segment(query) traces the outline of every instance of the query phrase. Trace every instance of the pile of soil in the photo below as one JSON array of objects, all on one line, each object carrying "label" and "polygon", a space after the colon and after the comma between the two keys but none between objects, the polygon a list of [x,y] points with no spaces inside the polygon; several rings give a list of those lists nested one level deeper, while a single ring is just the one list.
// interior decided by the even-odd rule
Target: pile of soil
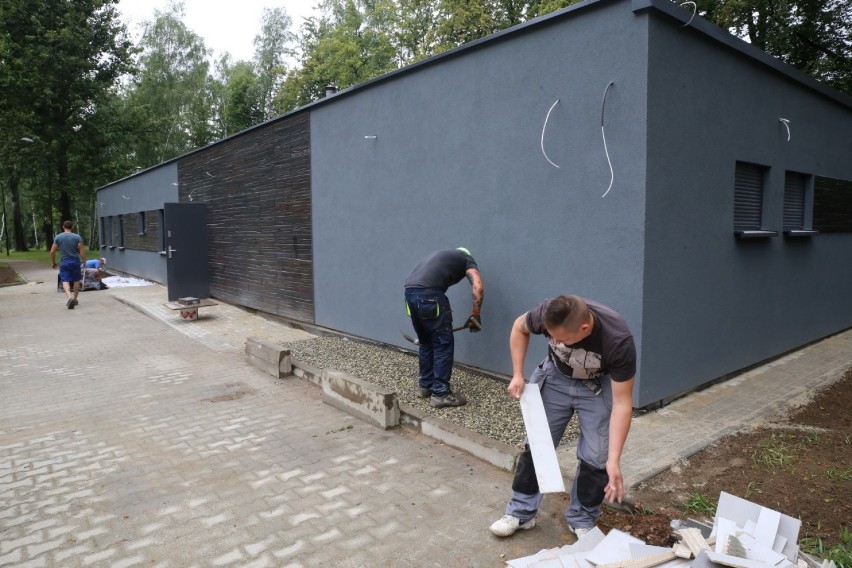
[{"label": "pile of soil", "polygon": [[23,281],[18,275],[15,270],[11,268],[8,264],[4,263],[0,263],[0,286],[23,283]]},{"label": "pile of soil", "polygon": [[768,426],[726,437],[711,446],[641,484],[631,492],[634,512],[628,513],[607,509],[599,522],[601,529],[616,528],[654,545],[667,546],[672,545],[670,520],[691,518],[711,523],[720,492],[724,491],[801,520],[799,543],[815,545],[819,540],[826,549],[841,544],[844,530],[849,530],[852,517],[852,369],[846,371],[840,380],[817,393],[810,403],[785,416],[780,416]]}]

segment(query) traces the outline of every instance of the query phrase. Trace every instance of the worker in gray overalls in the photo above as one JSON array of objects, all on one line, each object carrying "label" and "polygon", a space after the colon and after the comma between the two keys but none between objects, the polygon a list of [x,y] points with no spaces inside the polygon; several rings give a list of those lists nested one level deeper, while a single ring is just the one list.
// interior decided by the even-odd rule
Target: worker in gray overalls
[{"label": "worker in gray overalls", "polygon": [[[600,516],[603,499],[621,502],[625,493],[620,460],[631,422],[633,406],[632,393],[636,368],[636,351],[632,333],[622,316],[605,305],[568,294],[542,302],[515,320],[510,337],[510,348],[514,375],[507,390],[518,400],[526,383],[523,370],[531,334],[544,334],[549,347],[547,356],[530,377],[530,383],[538,383],[554,446],[558,445],[571,418],[576,412],[581,426],[577,446],[578,465],[571,489],[570,502],[565,514],[570,530],[579,538],[592,529]],[[512,497],[502,518],[491,525],[490,530],[496,535],[504,537],[535,526],[535,518],[541,499],[530,449],[525,440],[525,450],[520,456],[515,472]]]}]

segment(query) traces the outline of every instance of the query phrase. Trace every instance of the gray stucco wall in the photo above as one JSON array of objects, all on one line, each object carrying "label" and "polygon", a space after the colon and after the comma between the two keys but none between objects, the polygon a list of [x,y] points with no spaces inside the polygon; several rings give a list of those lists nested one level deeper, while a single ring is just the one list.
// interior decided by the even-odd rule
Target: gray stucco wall
[{"label": "gray stucco wall", "polygon": [[[118,181],[97,191],[98,215],[99,219],[104,217],[135,214],[144,211],[161,210],[165,202],[178,202],[177,171],[177,162],[173,161],[140,173],[135,176]],[[106,257],[108,267],[123,272],[162,283],[167,282],[165,257],[157,252],[134,250],[128,246],[123,252],[116,247],[111,249],[101,247],[101,256]],[[105,242],[101,235],[101,245]]]},{"label": "gray stucco wall", "polygon": [[[483,311],[484,330],[481,334],[458,333],[456,360],[499,373],[511,373],[507,339],[513,319],[542,299],[563,293],[575,293],[607,303],[625,315],[641,343],[645,148],[646,28],[624,3],[601,3],[509,36],[443,58],[354,92],[337,94],[334,102],[316,107],[311,114],[315,297],[317,324],[408,348],[399,331],[412,332],[404,311],[402,281],[418,259],[433,250],[466,245],[480,264],[486,289]],[[611,181],[600,130],[602,94],[609,81],[615,81],[606,101],[606,136],[616,178],[608,197],[600,198]],[[463,322],[470,310],[470,286],[464,281],[449,291],[458,322]],[[546,130],[545,149],[559,169],[547,163],[540,149],[541,132],[549,108],[559,98]],[[535,341],[526,365],[529,372],[544,353],[543,341]]]},{"label": "gray stucco wall", "polygon": [[[827,234],[801,239],[778,237],[756,240],[736,240],[733,234],[735,161],[739,160],[770,167],[764,206],[764,228],[782,231],[784,170],[852,180],[852,159],[849,136],[852,131],[852,110],[757,61],[718,44],[695,29],[657,14],[649,18],[648,200],[646,206],[642,381],[638,401],[640,405],[686,390],[851,326],[852,234]],[[780,117],[790,120],[790,142]]]}]

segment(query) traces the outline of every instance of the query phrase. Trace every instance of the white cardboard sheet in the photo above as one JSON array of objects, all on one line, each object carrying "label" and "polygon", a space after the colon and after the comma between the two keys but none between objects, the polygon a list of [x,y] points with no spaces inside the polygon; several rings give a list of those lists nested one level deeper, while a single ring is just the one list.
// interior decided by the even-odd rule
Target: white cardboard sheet
[{"label": "white cardboard sheet", "polygon": [[538,384],[526,384],[521,394],[520,404],[540,492],[545,493],[552,493],[565,492],[565,487],[544,409]]}]

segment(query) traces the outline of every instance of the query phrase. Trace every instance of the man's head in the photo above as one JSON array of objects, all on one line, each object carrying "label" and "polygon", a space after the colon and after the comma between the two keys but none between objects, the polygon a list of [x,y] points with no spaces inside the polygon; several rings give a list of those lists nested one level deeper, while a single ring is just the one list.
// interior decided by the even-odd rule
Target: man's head
[{"label": "man's head", "polygon": [[69,231],[73,229],[73,225],[72,221],[68,220],[67,220],[63,222],[63,229],[67,230]]},{"label": "man's head", "polygon": [[590,335],[593,327],[593,318],[585,301],[577,296],[571,295],[562,295],[551,300],[546,307],[544,315],[544,323],[548,333],[553,339],[560,343],[570,345],[578,343]]}]

